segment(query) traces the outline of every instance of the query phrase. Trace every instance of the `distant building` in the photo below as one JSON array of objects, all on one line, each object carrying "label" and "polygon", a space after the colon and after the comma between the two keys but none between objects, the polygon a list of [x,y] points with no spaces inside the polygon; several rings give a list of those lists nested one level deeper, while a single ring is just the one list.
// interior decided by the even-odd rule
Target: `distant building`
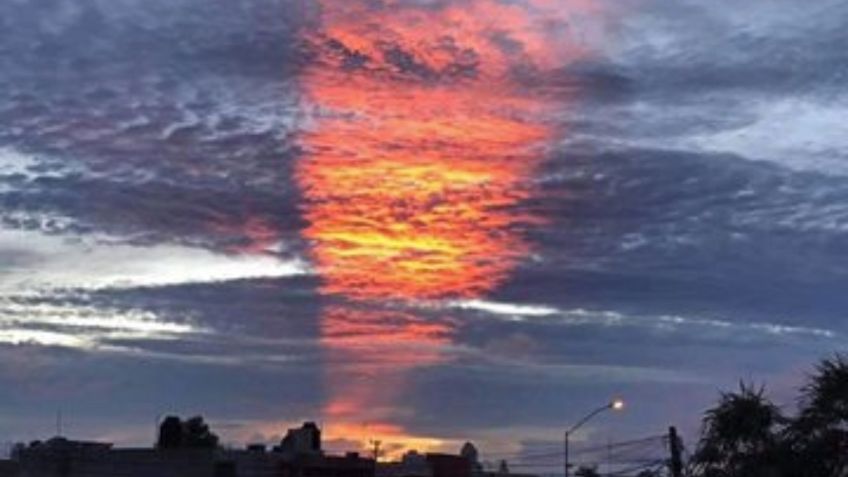
[{"label": "distant building", "polygon": [[378,463],[377,472],[377,477],[433,477],[433,471],[425,456],[413,450],[403,455],[401,461],[397,462],[384,462]]},{"label": "distant building", "polygon": [[434,453],[420,454],[415,451],[407,452],[399,462],[380,462],[377,466],[377,477],[517,477],[536,477],[528,474],[516,474],[509,472],[505,465],[497,471],[484,471],[479,459],[479,454],[475,446],[471,442],[466,442],[461,449],[459,455],[440,453]]},{"label": "distant building", "polygon": [[277,474],[281,477],[375,477],[375,461],[361,458],[357,453],[350,453],[345,456],[332,456],[301,454],[290,460],[284,461],[280,468],[281,472]]},{"label": "distant building", "polygon": [[432,470],[433,477],[471,477],[472,473],[471,464],[465,457],[459,455],[436,453],[427,453],[426,459]]},{"label": "distant building", "polygon": [[295,455],[319,455],[322,453],[321,442],[321,431],[314,422],[306,422],[300,428],[288,430],[279,447],[280,452]]},{"label": "distant building", "polygon": [[44,443],[35,443],[17,452],[15,456],[20,467],[20,477],[83,477],[106,476],[147,477],[219,477],[215,471],[219,458],[216,450],[200,449],[159,450],[155,449],[113,449],[112,444],[74,441],[63,438],[54,438]]},{"label": "distant building", "polygon": [[479,453],[476,447],[470,442],[466,442],[462,447],[460,451],[460,456],[466,459],[471,469],[472,473],[482,471],[482,466],[479,461]]},{"label": "distant building", "polygon": [[342,456],[326,456],[321,449],[321,432],[314,423],[305,423],[301,428],[290,430],[279,446],[269,453],[261,446],[253,445],[243,450],[227,450],[219,448],[180,448],[116,449],[108,443],[74,441],[63,438],[55,438],[43,443],[37,442],[16,451],[9,473],[4,473],[4,467],[0,464],[0,477],[255,477],[375,477],[375,462],[353,453]]},{"label": "distant building", "polygon": [[[484,471],[476,447],[469,442],[464,445],[459,454],[407,452],[399,462],[378,463],[354,453],[338,456],[326,455],[322,449],[321,432],[316,423],[308,422],[298,428],[289,430],[279,444],[269,452],[262,444],[252,444],[241,450],[231,450],[218,447],[188,447],[176,444],[176,426],[170,424],[174,432],[161,432],[157,448],[133,449],[119,449],[108,443],[74,441],[59,437],[15,448],[12,461],[0,461],[0,477],[489,477],[520,476],[509,472],[505,465],[498,472]],[[162,445],[173,440],[175,445]]]}]

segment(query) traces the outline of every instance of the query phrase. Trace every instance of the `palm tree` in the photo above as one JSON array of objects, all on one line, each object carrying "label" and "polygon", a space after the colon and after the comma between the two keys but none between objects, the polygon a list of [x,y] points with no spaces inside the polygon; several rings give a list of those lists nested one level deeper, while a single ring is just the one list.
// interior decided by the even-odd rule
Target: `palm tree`
[{"label": "palm tree", "polygon": [[796,475],[814,477],[848,477],[848,361],[843,355],[836,355],[829,359],[822,360],[817,366],[814,373],[802,389],[799,414],[786,433],[786,439],[797,458]]},{"label": "palm tree", "polygon": [[692,474],[702,477],[745,477],[778,476],[785,453],[781,452],[780,435],[783,426],[786,421],[778,408],[764,396],[764,388],[756,389],[752,386],[741,382],[739,391],[734,393],[722,393],[717,406],[707,411],[703,421],[702,435],[692,461]]}]

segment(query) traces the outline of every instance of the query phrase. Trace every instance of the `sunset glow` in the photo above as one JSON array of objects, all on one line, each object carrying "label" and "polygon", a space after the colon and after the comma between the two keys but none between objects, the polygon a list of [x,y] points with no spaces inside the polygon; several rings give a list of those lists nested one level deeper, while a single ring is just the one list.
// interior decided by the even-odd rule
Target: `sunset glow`
[{"label": "sunset glow", "polygon": [[[595,468],[607,475],[751,475],[737,463],[780,473],[848,476],[843,449],[827,440],[844,422],[809,422],[840,402],[812,397],[818,371],[836,369],[848,381],[848,174],[847,1],[644,0],[0,0],[0,438],[0,476],[30,476],[67,470],[115,475],[183,475],[188,464],[198,476],[237,475],[459,476],[511,472],[534,477]],[[720,407],[755,402],[763,405],[768,443],[714,461]]]},{"label": "sunset glow", "polygon": [[[391,0],[378,7],[366,1],[322,2],[321,30],[304,34],[317,59],[303,75],[303,84],[314,119],[313,127],[301,136],[305,153],[296,175],[305,197],[306,236],[311,242],[313,257],[322,279],[321,292],[351,304],[327,309],[322,320],[322,340],[328,357],[326,417],[363,445],[370,439],[391,440],[398,449],[432,447],[433,442],[410,435],[395,421],[412,370],[444,362],[443,349],[452,342],[454,324],[402,311],[379,312],[357,309],[357,302],[381,303],[480,297],[498,287],[531,249],[523,232],[540,218],[517,212],[517,206],[533,196],[532,177],[554,132],[545,122],[549,97],[521,82],[522,71],[560,67],[584,54],[568,36],[568,16],[592,11],[588,2],[529,1],[524,3],[480,0],[437,5]],[[355,431],[365,418],[370,421],[370,430]]]}]

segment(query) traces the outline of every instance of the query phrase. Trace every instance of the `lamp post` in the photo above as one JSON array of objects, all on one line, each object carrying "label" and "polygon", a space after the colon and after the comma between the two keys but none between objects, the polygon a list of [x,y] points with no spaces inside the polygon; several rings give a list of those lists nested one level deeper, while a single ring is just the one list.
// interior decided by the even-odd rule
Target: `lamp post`
[{"label": "lamp post", "polygon": [[624,401],[620,399],[615,399],[609,403],[592,411],[577,422],[564,433],[564,476],[569,477],[569,436],[576,431],[586,423],[597,415],[605,411],[612,410],[622,410],[624,407]]}]

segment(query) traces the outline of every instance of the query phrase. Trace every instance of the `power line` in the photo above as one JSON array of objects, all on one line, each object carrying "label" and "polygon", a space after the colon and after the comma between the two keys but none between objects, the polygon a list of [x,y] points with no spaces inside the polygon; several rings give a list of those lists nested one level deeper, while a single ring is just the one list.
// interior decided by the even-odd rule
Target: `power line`
[{"label": "power line", "polygon": [[[617,470],[603,475],[611,477],[625,477],[646,469],[656,468],[667,463],[666,455],[669,437],[665,434],[658,434],[599,445],[595,445],[576,449],[574,453],[579,456],[574,465],[596,464],[603,459]],[[556,451],[504,453],[500,456],[514,456],[509,465],[514,468],[533,469],[544,472],[549,469],[556,469],[562,465],[560,461],[563,455],[561,449]]]},{"label": "power line", "polygon": [[[574,454],[591,453],[598,451],[606,451],[611,448],[614,449],[622,447],[630,446],[645,442],[665,439],[666,435],[654,435],[649,436],[590,447],[578,448],[573,452]],[[508,453],[487,454],[485,458],[490,459],[512,458],[558,456],[562,456],[562,449],[557,449],[556,451],[552,451],[541,453],[537,453],[520,451]]]},{"label": "power line", "polygon": [[656,460],[647,463],[623,469],[610,473],[606,474],[605,477],[622,477],[626,475],[648,469],[653,469],[665,464],[664,460]]}]

